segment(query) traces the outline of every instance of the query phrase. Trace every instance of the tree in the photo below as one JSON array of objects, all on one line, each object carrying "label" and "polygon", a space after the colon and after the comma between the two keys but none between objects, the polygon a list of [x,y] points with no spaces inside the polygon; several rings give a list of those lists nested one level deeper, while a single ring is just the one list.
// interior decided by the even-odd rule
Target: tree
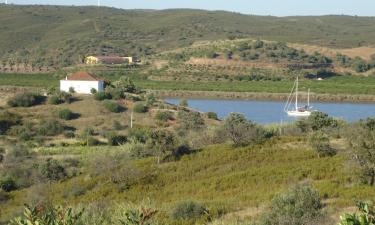
[{"label": "tree", "polygon": [[371,185],[372,187],[375,183],[375,118],[368,118],[367,120],[361,121],[353,127],[349,133],[347,138],[350,146],[352,148],[351,152],[352,158],[359,170],[360,177],[363,182]]},{"label": "tree", "polygon": [[244,146],[255,143],[260,142],[264,137],[264,133],[262,129],[252,122],[246,119],[244,115],[242,114],[235,113],[231,113],[228,118],[226,118],[224,123],[223,130],[223,131],[230,140],[232,140],[235,146],[239,147],[240,146]]},{"label": "tree", "polygon": [[167,152],[173,150],[176,140],[175,141],[175,136],[170,131],[164,130],[156,130],[151,133],[151,142],[150,144],[156,148],[157,153],[157,163],[160,164],[160,157]]},{"label": "tree", "polygon": [[350,214],[346,213],[341,216],[340,217],[340,221],[338,225],[375,225],[375,209],[373,204],[369,202],[359,202],[357,205],[359,212]]},{"label": "tree", "polygon": [[114,83],[115,88],[121,90],[122,92],[133,93],[137,93],[138,91],[137,87],[134,84],[129,77],[123,76],[118,80],[118,81]]},{"label": "tree", "polygon": [[336,154],[336,153],[335,149],[331,148],[328,135],[321,131],[318,131],[314,132],[310,135],[309,142],[312,148],[318,153],[318,157],[332,156]]},{"label": "tree", "polygon": [[310,116],[306,119],[300,120],[297,121],[297,125],[303,132],[314,131],[320,130],[327,127],[336,127],[338,126],[338,122],[331,117],[328,116],[328,114],[321,112],[312,112]]},{"label": "tree", "polygon": [[178,118],[181,124],[181,127],[186,130],[195,130],[203,128],[205,126],[205,122],[201,114],[201,113],[193,111],[188,111],[180,110],[178,113]]}]

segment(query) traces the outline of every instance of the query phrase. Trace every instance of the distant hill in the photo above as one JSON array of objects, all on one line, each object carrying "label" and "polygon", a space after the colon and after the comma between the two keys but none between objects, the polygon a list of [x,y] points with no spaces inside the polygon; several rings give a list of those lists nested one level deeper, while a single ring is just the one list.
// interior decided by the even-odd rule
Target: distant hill
[{"label": "distant hill", "polygon": [[261,39],[340,48],[346,48],[375,45],[375,17],[330,16],[288,17],[255,16],[221,11],[211,11],[182,9],[160,10],[126,10],[104,7],[35,6],[6,5],[2,4],[0,8],[0,67],[13,67],[22,65],[39,69],[45,67],[55,68],[72,65],[81,62],[85,56],[90,54],[109,55],[135,55],[142,56],[190,45],[196,41],[207,40],[245,38]]}]

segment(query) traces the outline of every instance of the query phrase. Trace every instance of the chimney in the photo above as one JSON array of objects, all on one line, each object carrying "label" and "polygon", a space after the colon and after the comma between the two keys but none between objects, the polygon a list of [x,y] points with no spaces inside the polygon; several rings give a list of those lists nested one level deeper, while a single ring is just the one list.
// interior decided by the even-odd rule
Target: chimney
[{"label": "chimney", "polygon": [[66,80],[68,80],[67,75],[65,79]]}]

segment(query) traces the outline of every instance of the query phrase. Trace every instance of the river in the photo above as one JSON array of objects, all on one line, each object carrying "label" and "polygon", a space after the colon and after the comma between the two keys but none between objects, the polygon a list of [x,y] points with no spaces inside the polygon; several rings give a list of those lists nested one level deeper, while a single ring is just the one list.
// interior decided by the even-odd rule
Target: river
[{"label": "river", "polygon": [[[221,119],[222,119],[232,112],[243,113],[248,119],[258,123],[265,124],[285,122],[290,122],[295,120],[296,118],[287,116],[285,112],[283,111],[285,102],[273,101],[242,100],[230,100],[224,99],[220,100],[208,99],[188,99],[188,103],[189,107],[202,112],[216,112]],[[320,103],[312,102],[313,110],[317,110],[328,114],[333,117],[343,119],[350,122],[375,116],[375,104],[338,103]],[[170,103],[178,105],[180,99],[171,98],[167,98],[166,101]]]}]

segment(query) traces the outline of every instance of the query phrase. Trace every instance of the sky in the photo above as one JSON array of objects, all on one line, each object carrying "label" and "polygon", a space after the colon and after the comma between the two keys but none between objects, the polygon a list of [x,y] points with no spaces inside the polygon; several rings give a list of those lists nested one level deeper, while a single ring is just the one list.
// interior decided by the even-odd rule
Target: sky
[{"label": "sky", "polygon": [[[375,0],[209,0],[125,0],[100,0],[102,6],[110,6],[118,8],[131,9],[156,9],[179,8],[192,8],[212,10],[222,10],[238,12],[247,14],[281,16],[304,15],[325,15],[334,14],[339,15],[343,14],[347,15],[370,16],[375,16]],[[8,0],[8,3],[19,4],[43,4],[66,5],[96,5],[98,0]],[[1,1],[5,2],[5,0],[0,0]]]}]

